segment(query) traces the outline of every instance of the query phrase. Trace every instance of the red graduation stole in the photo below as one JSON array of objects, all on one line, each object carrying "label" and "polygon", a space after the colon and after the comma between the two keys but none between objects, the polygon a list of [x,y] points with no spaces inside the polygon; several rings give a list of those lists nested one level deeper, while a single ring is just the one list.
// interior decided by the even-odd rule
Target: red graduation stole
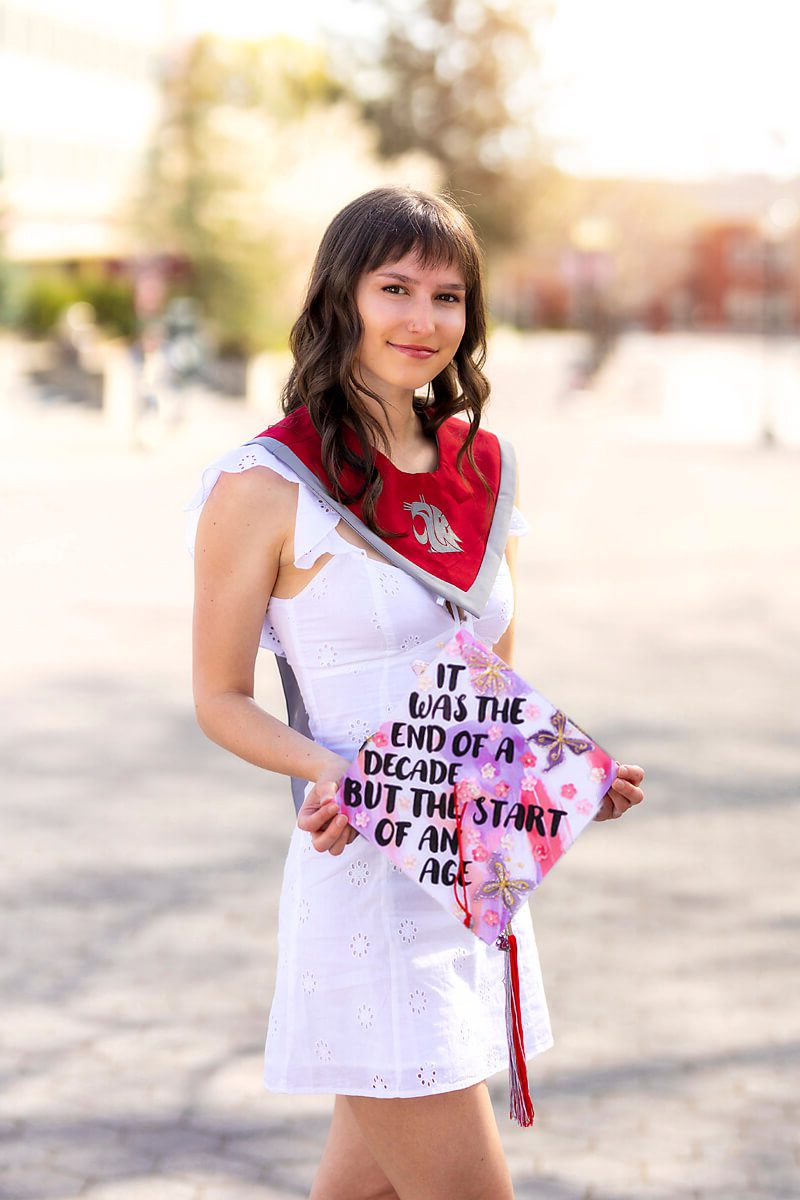
[{"label": "red graduation stole", "polygon": [[[376,506],[376,518],[382,527],[401,535],[388,541],[375,534],[363,521],[361,501],[345,505],[333,499],[330,481],[322,466],[321,439],[303,405],[247,443],[263,445],[294,470],[300,478],[390,563],[403,569],[435,593],[480,617],[494,582],[505,549],[516,487],[516,465],[512,446],[490,432],[479,429],[473,444],[473,455],[491,490],[490,497],[465,456],[462,461],[463,479],[456,469],[456,456],[467,435],[468,425],[458,417],[449,417],[436,431],[439,465],[431,472],[407,473],[400,470],[384,455],[376,450],[376,464],[383,480],[383,488]],[[340,483],[350,493],[360,491],[361,479],[347,467]],[[352,449],[359,450],[356,435],[348,427],[345,436]]]}]

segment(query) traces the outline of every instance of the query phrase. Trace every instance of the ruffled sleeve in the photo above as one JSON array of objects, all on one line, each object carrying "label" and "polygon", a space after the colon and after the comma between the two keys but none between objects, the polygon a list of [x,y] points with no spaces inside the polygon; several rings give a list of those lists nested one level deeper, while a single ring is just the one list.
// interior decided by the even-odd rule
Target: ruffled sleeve
[{"label": "ruffled sleeve", "polygon": [[[306,486],[293,471],[263,446],[236,446],[203,469],[199,487],[182,509],[188,514],[185,530],[185,546],[190,555],[194,557],[197,529],[202,510],[222,472],[240,472],[257,466],[267,467],[288,481],[299,485],[295,522],[294,565],[301,569],[310,569],[322,554],[352,553],[356,548],[335,531],[339,518],[329,506]],[[285,657],[279,638],[266,613],[260,640],[261,646]]]},{"label": "ruffled sleeve", "polygon": [[294,565],[301,569],[309,569],[322,554],[341,552],[342,548],[352,549],[349,543],[335,532],[339,518],[329,506],[306,487],[292,469],[284,464],[265,447],[259,445],[234,448],[207,466],[202,473],[200,486],[184,507],[188,515],[185,533],[185,543],[188,551],[193,557],[199,519],[205,503],[222,472],[240,472],[255,466],[266,466],[288,481],[299,485],[295,525]]}]

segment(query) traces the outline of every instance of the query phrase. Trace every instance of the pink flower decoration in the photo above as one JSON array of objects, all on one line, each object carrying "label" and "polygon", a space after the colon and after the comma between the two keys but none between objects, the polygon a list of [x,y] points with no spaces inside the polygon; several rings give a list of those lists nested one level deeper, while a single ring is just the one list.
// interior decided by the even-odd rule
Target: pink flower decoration
[{"label": "pink flower decoration", "polygon": [[386,746],[388,742],[388,739],[385,733],[379,731],[373,735],[372,740],[375,746],[382,747]]},{"label": "pink flower decoration", "polygon": [[508,796],[510,789],[508,783],[501,780],[496,784],[494,789],[497,797],[504,798]]},{"label": "pink flower decoration", "polygon": [[590,774],[591,779],[595,782],[602,782],[606,776],[606,771],[604,767],[596,766],[591,769]]},{"label": "pink flower decoration", "polygon": [[537,719],[540,715],[540,709],[535,705],[530,703],[525,706],[523,713],[524,716],[529,719]]},{"label": "pink flower decoration", "polygon": [[363,811],[359,811],[354,818],[355,825],[362,829],[368,825],[370,819],[367,813]]},{"label": "pink flower decoration", "polygon": [[561,796],[567,799],[572,799],[576,793],[576,787],[572,784],[565,784],[561,789]]},{"label": "pink flower decoration", "polygon": [[521,762],[524,767],[532,767],[536,766],[537,760],[536,756],[529,751],[526,751],[521,758]]},{"label": "pink flower decoration", "polygon": [[483,914],[483,919],[486,924],[493,927],[499,925],[499,918],[497,912],[490,910]]},{"label": "pink flower decoration", "polygon": [[524,793],[535,793],[535,781],[533,778],[527,777],[521,781],[521,791]]},{"label": "pink flower decoration", "polygon": [[496,768],[490,763],[485,763],[481,769],[480,773],[483,779],[493,779],[497,773]]},{"label": "pink flower decoration", "polygon": [[465,803],[479,795],[479,790],[474,782],[467,780],[462,780],[456,784],[455,790],[457,799],[459,803]]},{"label": "pink flower decoration", "polygon": [[577,811],[583,814],[588,813],[592,811],[592,806],[590,802],[586,799],[582,799],[575,806]]},{"label": "pink flower decoration", "polygon": [[502,728],[498,725],[492,725],[488,731],[488,737],[490,741],[498,741],[502,734]]},{"label": "pink flower decoration", "polygon": [[549,857],[549,851],[546,845],[538,843],[534,849],[534,857],[540,861]]},{"label": "pink flower decoration", "polygon": [[489,857],[489,853],[485,847],[479,842],[471,851],[473,860],[480,862],[486,861]]}]

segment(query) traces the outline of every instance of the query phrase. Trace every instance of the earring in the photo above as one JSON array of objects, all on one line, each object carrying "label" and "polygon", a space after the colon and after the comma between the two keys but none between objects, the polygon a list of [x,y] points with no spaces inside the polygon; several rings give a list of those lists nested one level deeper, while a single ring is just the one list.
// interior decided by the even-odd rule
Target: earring
[{"label": "earring", "polygon": [[431,391],[432,381],[429,381],[427,391],[425,402],[426,406],[429,404]]}]

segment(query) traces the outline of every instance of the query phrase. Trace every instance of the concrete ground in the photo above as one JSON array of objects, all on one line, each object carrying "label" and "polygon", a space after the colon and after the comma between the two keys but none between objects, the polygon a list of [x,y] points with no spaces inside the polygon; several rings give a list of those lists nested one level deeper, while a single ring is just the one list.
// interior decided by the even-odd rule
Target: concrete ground
[{"label": "concrete ground", "polygon": [[[531,902],[557,1044],[533,1064],[534,1130],[520,1130],[506,1118],[506,1077],[491,1084],[519,1200],[785,1200],[800,1193],[797,831],[800,634],[800,461],[791,446],[762,447],[722,437],[691,441],[684,408],[681,436],[658,436],[659,406],[630,389],[620,404],[587,393],[557,401],[539,394],[534,340],[498,350],[490,425],[514,437],[522,468],[522,503],[534,531],[520,543],[518,668],[619,758],[647,768],[647,802],[621,821],[592,826]],[[2,901],[4,920],[0,1196],[8,1200],[283,1200],[308,1195],[332,1100],[268,1094],[261,1085],[261,1064],[274,966],[277,893],[292,813],[286,784],[207,742],[193,721],[190,676],[191,560],[182,545],[185,503],[205,462],[263,429],[271,417],[197,392],[183,425],[135,450],[114,437],[100,414],[36,396],[7,370],[1,396],[4,660]],[[275,665],[265,655],[258,674],[258,701],[280,712]]]}]

